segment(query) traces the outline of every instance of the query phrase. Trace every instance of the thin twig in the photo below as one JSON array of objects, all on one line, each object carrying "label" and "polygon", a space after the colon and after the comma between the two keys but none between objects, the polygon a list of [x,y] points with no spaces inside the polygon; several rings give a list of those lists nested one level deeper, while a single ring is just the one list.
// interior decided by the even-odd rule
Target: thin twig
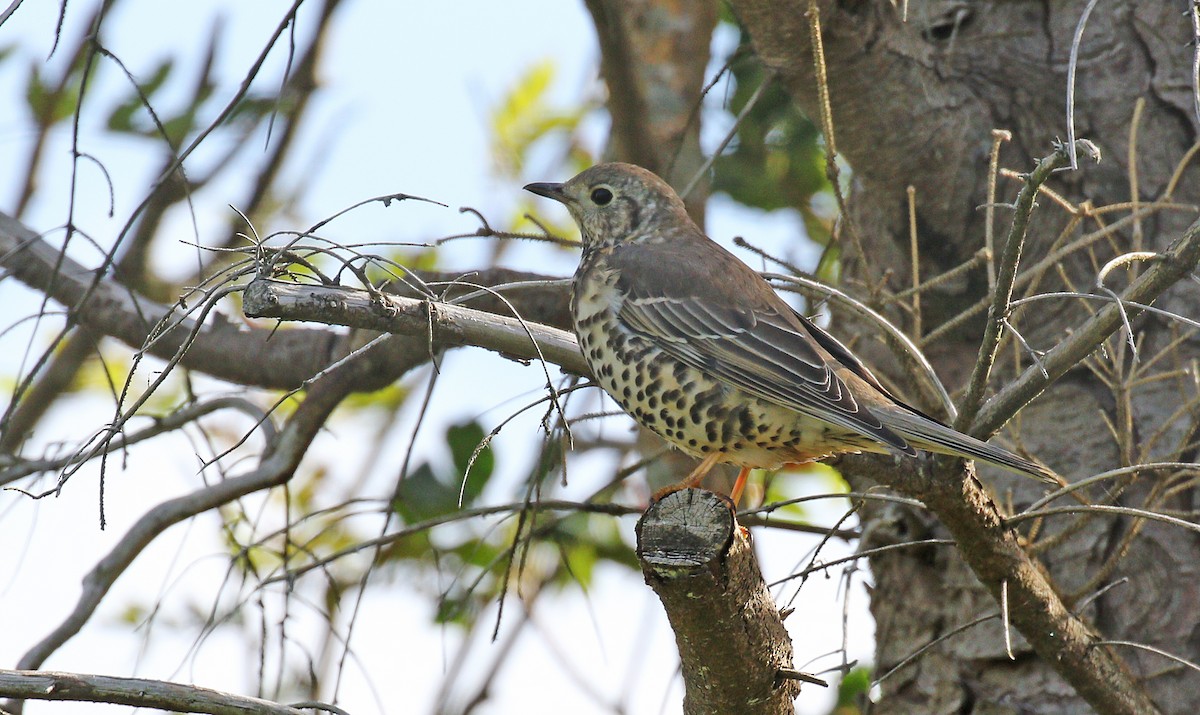
[{"label": "thin twig", "polygon": [[908,204],[909,224],[910,255],[912,290],[912,336],[915,341],[919,341],[922,333],[921,306],[921,295],[917,288],[920,284],[920,256],[918,240],[916,208],[916,188],[910,184],[906,191]]},{"label": "thin twig", "polygon": [[966,393],[960,403],[958,416],[954,423],[955,429],[963,430],[972,422],[982,404],[989,376],[997,354],[1002,334],[1003,321],[1007,316],[1029,220],[1039,188],[1055,170],[1067,164],[1069,160],[1065,146],[1059,145],[1052,154],[1043,158],[1028,177],[1017,199],[1015,212],[1000,260],[996,286],[993,292],[978,358],[973,370]]},{"label": "thin twig", "polygon": [[1070,50],[1067,79],[1066,97],[1067,143],[1071,169],[1075,171],[1078,167],[1075,145],[1075,90],[1079,51],[1085,26],[1091,13],[1097,4],[1097,0],[1089,0],[1078,21],[1072,41]]},{"label": "thin twig", "polygon": [[1052,507],[1029,511],[1010,517],[1005,520],[1006,525],[1013,526],[1021,522],[1053,515],[1064,514],[1112,514],[1162,522],[1171,525],[1176,526],[1195,533],[1200,533],[1200,524],[1157,512],[1137,508],[1112,505],[1094,504],[1087,505]]},{"label": "thin twig", "polygon": [[773,587],[798,578],[804,578],[813,573],[825,570],[834,566],[901,549],[923,546],[952,546],[956,544],[953,539],[932,538],[889,544],[859,551],[847,556],[815,564],[800,571],[768,583],[768,587]]},{"label": "thin twig", "polygon": [[182,496],[162,502],[145,513],[83,579],[83,590],[71,614],[50,634],[24,654],[17,665],[21,669],[36,669],[86,624],[112,586],[139,554],[166,529],[177,523],[250,494],[284,482],[290,478],[313,438],[324,425],[328,415],[350,389],[342,375],[338,374],[316,384],[279,434],[278,440],[267,451],[258,467],[243,475],[224,480]]},{"label": "thin twig", "polygon": [[1192,1],[1189,13],[1192,26],[1193,59],[1192,64],[1192,94],[1194,119],[1200,123],[1200,4]]},{"label": "thin twig", "polygon": [[[1145,106],[1145,98],[1139,96],[1135,103],[1132,117],[1130,123],[1127,157],[1131,211],[1136,214],[1140,207],[1138,160],[1138,153],[1137,141],[1142,116]],[[1141,251],[1144,243],[1142,223],[1139,219],[1134,224],[1132,232],[1133,251]]]},{"label": "thin twig", "polygon": [[756,105],[764,93],[777,77],[777,71],[768,67],[763,78],[736,117],[732,126],[715,150],[708,156],[692,178],[679,194],[681,198],[686,199],[696,187],[712,165],[736,135],[738,129],[745,118]]},{"label": "thin twig", "polygon": [[1147,644],[1130,641],[1120,640],[1099,640],[1092,644],[1093,647],[1114,646],[1121,646],[1130,647],[1159,655],[1189,668],[1195,671],[1200,671],[1200,665],[1194,662]]},{"label": "thin twig", "polygon": [[988,289],[989,295],[994,294],[996,285],[996,274],[994,260],[996,254],[994,237],[995,229],[994,223],[995,217],[997,179],[999,171],[999,155],[1003,143],[1012,139],[1012,133],[1006,130],[992,129],[993,142],[990,154],[987,189],[987,201],[985,205],[985,248],[988,256],[987,269]]},{"label": "thin twig", "polygon": [[[110,452],[122,449],[164,433],[178,429],[208,414],[221,409],[236,409],[244,412],[257,420],[256,427],[263,426],[263,437],[268,444],[274,441],[276,432],[274,424],[262,408],[241,397],[227,396],[186,405],[167,415],[155,418],[152,424],[134,433],[122,435],[102,446],[102,450]],[[77,451],[71,454],[51,459],[33,460],[22,460],[7,468],[0,470],[0,485],[7,484],[30,474],[57,470],[99,455],[94,452]]]},{"label": "thin twig", "polygon": [[855,230],[840,181],[840,169],[837,164],[838,152],[829,89],[827,65],[825,55],[819,4],[817,0],[809,0],[806,15],[809,21],[809,30],[818,105],[820,111],[821,131],[825,145],[825,162],[826,176],[830,182],[836,201],[840,218],[849,233],[861,260],[864,252],[858,232]]},{"label": "thin twig", "polygon": [[411,524],[397,531],[353,544],[307,564],[288,569],[283,573],[263,579],[259,586],[265,586],[278,582],[289,582],[313,570],[318,569],[343,558],[380,545],[390,544],[442,524],[467,520],[494,514],[514,514],[525,510],[599,513],[622,516],[642,513],[642,508],[613,504],[593,503],[558,500],[543,500],[531,502],[521,502],[465,509]]},{"label": "thin twig", "polygon": [[[1111,303],[1095,313],[1065,339],[1044,355],[1042,365],[1028,368],[1022,374],[983,405],[972,426],[971,433],[977,436],[993,434],[1019,410],[1041,393],[1049,384],[1075,366],[1109,337],[1122,325],[1121,311]],[[1121,295],[1122,302],[1150,304],[1163,292],[1193,272],[1200,261],[1200,220],[1197,220],[1140,276]]]},{"label": "thin twig", "polygon": [[907,656],[871,683],[872,689],[879,686],[897,672],[913,662],[926,652],[937,645],[963,632],[988,621],[997,618],[999,614],[993,613],[973,620],[935,638]]}]

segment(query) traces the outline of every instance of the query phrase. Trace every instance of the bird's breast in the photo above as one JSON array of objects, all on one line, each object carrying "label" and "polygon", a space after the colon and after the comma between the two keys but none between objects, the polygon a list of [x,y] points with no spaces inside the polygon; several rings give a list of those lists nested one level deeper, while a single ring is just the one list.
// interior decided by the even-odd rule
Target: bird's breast
[{"label": "bird's breast", "polygon": [[678,360],[651,339],[627,327],[618,316],[624,298],[617,286],[618,272],[594,264],[577,274],[572,299],[573,324],[581,349],[598,384],[638,422],[689,454],[700,456],[716,451],[725,455],[723,460],[744,466],[769,467],[813,457],[813,449],[822,452],[823,427],[806,423],[792,412],[749,395],[723,381]]}]

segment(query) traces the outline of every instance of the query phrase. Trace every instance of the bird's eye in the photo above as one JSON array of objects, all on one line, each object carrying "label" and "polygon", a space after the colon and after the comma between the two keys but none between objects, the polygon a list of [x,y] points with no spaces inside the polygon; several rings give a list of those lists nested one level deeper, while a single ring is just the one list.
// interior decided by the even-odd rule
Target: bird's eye
[{"label": "bird's eye", "polygon": [[604,206],[611,202],[613,198],[613,193],[607,188],[600,187],[593,190],[590,195],[592,201],[599,206]]}]

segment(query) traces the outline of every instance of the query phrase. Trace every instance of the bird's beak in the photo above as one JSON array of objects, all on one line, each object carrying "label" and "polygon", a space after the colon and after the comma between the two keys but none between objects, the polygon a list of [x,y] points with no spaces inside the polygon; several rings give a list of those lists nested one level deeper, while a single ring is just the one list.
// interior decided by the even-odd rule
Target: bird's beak
[{"label": "bird's beak", "polygon": [[523,187],[526,191],[567,204],[568,198],[564,192],[562,183],[530,183]]}]

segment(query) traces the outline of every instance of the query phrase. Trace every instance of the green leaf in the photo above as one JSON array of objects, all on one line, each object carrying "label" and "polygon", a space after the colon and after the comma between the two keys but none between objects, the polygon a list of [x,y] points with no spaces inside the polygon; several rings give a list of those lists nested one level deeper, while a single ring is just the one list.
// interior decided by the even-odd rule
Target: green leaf
[{"label": "green leaf", "polygon": [[26,79],[25,96],[26,102],[37,123],[43,126],[48,126],[60,122],[74,114],[78,106],[79,92],[79,78],[82,74],[83,65],[79,61],[69,69],[67,76],[57,82],[44,79],[42,72],[43,66],[37,62],[32,62]]},{"label": "green leaf", "polygon": [[[284,112],[289,108],[282,105],[289,99],[268,95],[247,95],[234,108],[229,117],[229,124],[236,122],[246,127],[250,127],[256,124],[276,111]],[[207,99],[212,93],[213,89],[211,85],[206,83],[203,98]]]},{"label": "green leaf", "polygon": [[478,497],[492,474],[494,467],[494,456],[490,446],[484,443],[485,435],[483,428],[478,422],[471,422],[450,426],[447,431],[447,441],[452,453],[456,473],[465,483],[463,490],[463,504],[471,504]]},{"label": "green leaf", "polygon": [[442,481],[438,479],[428,463],[420,465],[406,476],[397,488],[397,497],[394,507],[398,514],[408,523],[418,522],[449,513],[457,508],[457,490],[452,490]]},{"label": "green leaf", "polygon": [[402,481],[397,490],[396,511],[408,524],[455,512],[464,506],[472,505],[481,493],[494,469],[494,457],[490,448],[482,444],[485,436],[482,426],[474,421],[448,427],[445,439],[451,452],[454,468],[452,472],[439,474],[429,463],[421,464]]},{"label": "green leaf", "polygon": [[502,174],[508,176],[519,176],[531,146],[545,136],[560,132],[566,135],[573,133],[590,107],[567,110],[555,110],[548,105],[547,93],[554,75],[554,66],[550,60],[542,60],[529,68],[492,112],[491,123],[493,142],[493,155]]},{"label": "green leaf", "polygon": [[166,83],[174,66],[174,58],[167,58],[159,63],[151,72],[149,79],[139,83],[142,94],[151,99],[157,91]]},{"label": "green leaf", "polygon": [[834,711],[834,715],[858,715],[861,711],[857,704],[864,702],[869,694],[871,682],[871,669],[867,667],[856,667],[846,674],[838,684],[838,691],[837,704]]},{"label": "green leaf", "polygon": [[169,58],[159,63],[151,72],[149,79],[139,84],[140,90],[130,87],[127,91],[126,98],[117,105],[109,114],[106,124],[109,130],[120,133],[134,134],[141,136],[158,134],[158,130],[148,123],[142,126],[135,122],[135,117],[146,110],[146,104],[165,83],[169,77],[174,66],[174,60]]},{"label": "green leaf", "polygon": [[831,285],[837,285],[840,281],[840,271],[841,265],[840,261],[841,253],[840,247],[836,243],[830,242],[823,251],[814,274],[817,278]]},{"label": "green leaf", "polygon": [[455,624],[467,627],[473,622],[481,609],[480,599],[465,591],[455,591],[457,592],[444,594],[438,603],[438,607],[435,617],[436,622],[442,624]]},{"label": "green leaf", "polygon": [[116,617],[117,622],[125,625],[136,626],[144,622],[147,617],[152,611],[145,604],[133,602],[135,603],[128,603]]},{"label": "green leaf", "polygon": [[26,102],[34,116],[40,119],[46,116],[50,101],[50,91],[47,85],[43,82],[39,64],[31,63],[26,81],[25,96]]}]

